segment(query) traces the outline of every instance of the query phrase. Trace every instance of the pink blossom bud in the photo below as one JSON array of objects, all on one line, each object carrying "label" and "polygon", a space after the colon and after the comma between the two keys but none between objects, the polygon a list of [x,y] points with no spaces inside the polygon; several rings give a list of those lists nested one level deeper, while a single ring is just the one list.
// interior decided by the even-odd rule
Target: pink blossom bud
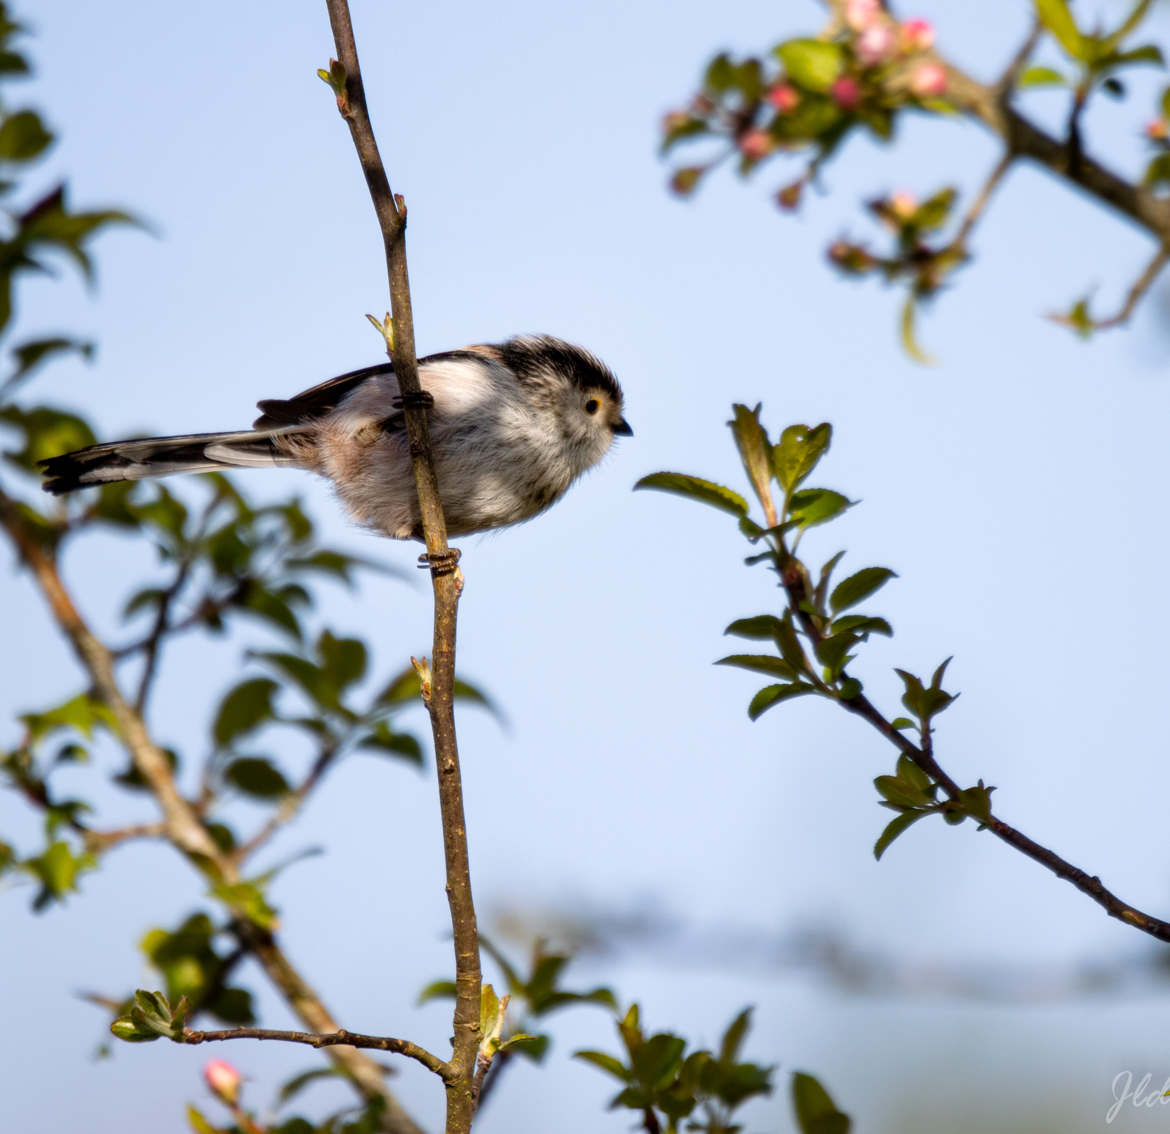
[{"label": "pink blossom bud", "polygon": [[233,1105],[238,1101],[239,1089],[242,1077],[236,1068],[225,1061],[216,1059],[206,1063],[203,1070],[204,1079],[212,1092],[224,1102]]},{"label": "pink blossom bud", "polygon": [[855,44],[855,51],[858,58],[864,66],[871,67],[886,61],[893,55],[895,48],[895,32],[889,23],[882,21],[870,24],[858,37]]},{"label": "pink blossom bud", "polygon": [[840,76],[832,85],[830,93],[833,100],[841,109],[848,111],[855,109],[861,100],[861,89],[858,81],[850,76]]},{"label": "pink blossom bud", "polygon": [[880,17],[884,13],[879,0],[846,0],[844,19],[849,28],[856,32],[862,31]]},{"label": "pink blossom bud", "polygon": [[781,114],[788,113],[795,109],[800,102],[800,93],[796,88],[787,83],[780,83],[770,89],[767,96],[768,103]]},{"label": "pink blossom bud", "polygon": [[929,50],[934,44],[935,35],[933,27],[929,21],[922,19],[911,19],[902,23],[900,27],[900,39],[903,50],[910,52],[924,52]]},{"label": "pink blossom bud", "polygon": [[911,92],[918,98],[928,98],[941,96],[945,92],[947,84],[946,74],[941,65],[933,62],[927,62],[919,65],[914,72],[911,78],[910,85]]},{"label": "pink blossom bud", "polygon": [[1165,140],[1170,136],[1170,125],[1165,118],[1158,118],[1149,122],[1145,128],[1145,133],[1148,138],[1158,141]]},{"label": "pink blossom bud", "polygon": [[899,190],[892,194],[888,201],[890,212],[900,220],[906,220],[917,211],[918,203],[916,196],[907,190]]},{"label": "pink blossom bud", "polygon": [[747,132],[738,139],[738,146],[742,154],[747,158],[757,160],[763,158],[775,148],[774,140],[767,131],[760,129],[755,129]]}]

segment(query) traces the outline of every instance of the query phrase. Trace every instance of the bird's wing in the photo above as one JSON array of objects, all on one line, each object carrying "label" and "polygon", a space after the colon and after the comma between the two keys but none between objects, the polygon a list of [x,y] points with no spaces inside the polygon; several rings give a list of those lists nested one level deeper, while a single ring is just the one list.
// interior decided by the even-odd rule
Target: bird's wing
[{"label": "bird's wing", "polygon": [[367,380],[382,375],[394,373],[392,365],[387,362],[346,373],[316,385],[288,399],[272,399],[259,401],[256,407],[263,413],[253,424],[254,429],[271,429],[313,421],[333,411],[346,396]]}]

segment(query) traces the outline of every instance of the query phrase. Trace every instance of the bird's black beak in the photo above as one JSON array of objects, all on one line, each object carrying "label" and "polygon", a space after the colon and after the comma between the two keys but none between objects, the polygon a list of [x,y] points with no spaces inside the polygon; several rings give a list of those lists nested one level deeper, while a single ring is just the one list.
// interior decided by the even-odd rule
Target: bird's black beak
[{"label": "bird's black beak", "polygon": [[619,419],[618,423],[612,426],[612,430],[615,435],[622,436],[632,436],[634,432],[624,417]]}]

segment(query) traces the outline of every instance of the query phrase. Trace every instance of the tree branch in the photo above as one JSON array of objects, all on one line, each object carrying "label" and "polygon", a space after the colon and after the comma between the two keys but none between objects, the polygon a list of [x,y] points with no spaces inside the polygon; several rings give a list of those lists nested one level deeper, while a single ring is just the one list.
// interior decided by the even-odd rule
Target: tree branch
[{"label": "tree branch", "polygon": [[237,1039],[272,1040],[304,1044],[316,1048],[343,1046],[384,1051],[402,1055],[415,1060],[434,1073],[443,1076],[448,1073],[447,1064],[441,1059],[412,1041],[349,1032],[344,1029],[326,1033],[316,1033],[249,1027],[217,1030],[184,1030],[182,1043],[191,1045]]},{"label": "tree branch", "polygon": [[1093,328],[1097,330],[1110,329],[1124,325],[1129,321],[1141,300],[1153,285],[1170,259],[1170,248],[1162,245],[1148,263],[1142,273],[1129,290],[1120,310],[1111,317],[1093,321]]},{"label": "tree branch", "polygon": [[[998,818],[991,816],[984,825],[1000,839],[1070,883],[1097,903],[1110,915],[1162,941],[1170,942],[1170,923],[1137,910],[1106,888],[1097,876],[1092,876]],[[950,799],[959,801],[963,790],[944,770],[935,759],[929,731],[925,732],[922,745],[916,745],[893,726],[863,693],[849,699],[838,699],[841,706],[866,721],[942,788]],[[817,621],[805,610],[811,596],[807,592],[807,568],[786,551],[780,538],[781,556],[788,564],[781,577],[790,610],[815,648],[825,640]]]},{"label": "tree branch", "polygon": [[[27,527],[17,504],[0,489],[0,524],[8,533],[46,599],[52,615],[73,646],[98,695],[109,706],[117,722],[119,737],[163,812],[163,836],[187,857],[201,873],[229,882],[239,879],[233,863],[220,852],[191,803],[180,794],[163,753],[153,742],[140,715],[127,702],[115,678],[113,655],[88,627],[66,589],[55,560]],[[270,932],[240,918],[240,936],[300,1019],[316,1032],[337,1032],[337,1025],[318,996],[299,975]],[[353,1047],[340,1047],[329,1056],[349,1076],[366,1098],[382,1097],[386,1100],[385,1121],[389,1134],[424,1134],[385,1085],[378,1065]]]},{"label": "tree branch", "polygon": [[[434,637],[430,689],[424,691],[434,738],[443,834],[448,898],[454,943],[456,996],[453,1018],[453,1047],[447,1089],[446,1134],[462,1134],[469,1130],[474,1111],[473,1079],[480,1034],[481,973],[477,927],[471,885],[462,789],[453,710],[456,621],[462,577],[452,570],[459,554],[449,550],[424,409],[408,398],[405,416],[420,509],[421,527],[431,568],[434,593]],[[349,126],[381,230],[386,256],[394,333],[392,359],[401,393],[418,395],[419,387],[405,245],[405,204],[393,194],[371,127],[347,0],[326,0],[338,57],[346,76],[345,91],[338,95],[339,110]]]}]

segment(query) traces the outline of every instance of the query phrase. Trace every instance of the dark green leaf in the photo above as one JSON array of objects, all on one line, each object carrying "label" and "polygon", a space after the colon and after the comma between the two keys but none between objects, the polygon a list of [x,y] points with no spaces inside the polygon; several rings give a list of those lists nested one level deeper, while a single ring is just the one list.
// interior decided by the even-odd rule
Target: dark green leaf
[{"label": "dark green leaf", "polygon": [[895,571],[882,567],[865,568],[846,578],[833,589],[829,601],[831,611],[836,614],[861,602],[873,594],[892,578],[896,577]]},{"label": "dark green leaf", "polygon": [[798,1127],[802,1134],[848,1134],[851,1124],[849,1117],[838,1111],[829,1094],[814,1076],[801,1072],[794,1072],[792,1080],[792,1100]]},{"label": "dark green leaf", "polygon": [[749,718],[754,721],[758,719],[764,712],[783,701],[807,694],[816,692],[815,686],[803,683],[791,683],[787,684],[775,684],[764,687],[753,697],[748,709]]},{"label": "dark green leaf", "polygon": [[891,844],[905,831],[916,822],[932,812],[923,810],[911,810],[898,815],[888,823],[876,842],[873,851],[875,859],[879,860]]},{"label": "dark green leaf", "polygon": [[1164,152],[1154,157],[1147,166],[1144,176],[1144,184],[1148,187],[1152,187],[1170,183],[1170,152]]},{"label": "dark green leaf", "polygon": [[261,799],[273,799],[287,794],[291,789],[284,775],[268,760],[257,757],[241,757],[231,762],[224,771],[225,780],[245,794]]},{"label": "dark green leaf", "polygon": [[635,485],[635,489],[654,489],[679,495],[702,502],[737,516],[745,515],[749,509],[747,503],[742,496],[727,487],[699,478],[677,473],[661,472],[642,477]]},{"label": "dark green leaf", "polygon": [[434,999],[454,999],[456,992],[455,982],[451,980],[437,980],[429,984],[420,992],[418,1001],[420,1005]]},{"label": "dark green leaf", "polygon": [[896,776],[884,775],[875,778],[874,784],[880,794],[888,801],[900,807],[916,807],[927,806],[933,802],[929,793],[916,785],[913,781]]},{"label": "dark green leaf", "polygon": [[591,1050],[580,1050],[573,1053],[573,1058],[581,1059],[607,1072],[623,1082],[630,1082],[630,1071],[615,1057],[599,1051]]},{"label": "dark green leaf", "polygon": [[38,367],[53,356],[65,353],[77,353],[87,360],[93,359],[94,343],[62,337],[52,337],[24,342],[13,348],[15,369],[0,386],[0,398],[8,395],[22,382],[33,374]]},{"label": "dark green leaf", "polygon": [[847,615],[834,620],[831,625],[831,632],[835,634],[843,632],[850,632],[865,637],[872,633],[881,634],[885,636],[892,636],[893,632],[889,624],[886,620],[879,617],[860,615]]},{"label": "dark green leaf", "polygon": [[738,1058],[740,1047],[751,1025],[752,1007],[744,1008],[735,1018],[725,1032],[721,1040],[719,1058],[721,1062],[732,1063]]},{"label": "dark green leaf", "polygon": [[338,638],[326,629],[318,638],[317,649],[322,661],[322,669],[335,688],[342,689],[360,680],[365,674],[368,658],[368,652],[363,642],[353,638]]},{"label": "dark green leaf", "polygon": [[539,1064],[547,1053],[550,1044],[550,1038],[547,1034],[533,1035],[518,1033],[503,1041],[500,1045],[499,1051],[515,1051],[528,1057]]},{"label": "dark green leaf", "polygon": [[718,660],[714,664],[731,666],[747,670],[790,680],[795,680],[800,676],[799,672],[781,658],[771,655],[730,655]]},{"label": "dark green leaf", "polygon": [[273,697],[278,688],[277,683],[271,679],[260,677],[245,681],[230,691],[222,701],[213,725],[213,736],[217,746],[224,747],[230,744],[234,739],[255,729],[274,715]]},{"label": "dark green leaf", "polygon": [[23,162],[39,156],[53,142],[53,135],[45,127],[39,116],[33,111],[25,110],[4,117],[0,125],[0,161]]},{"label": "dark green leaf", "polygon": [[761,615],[753,617],[738,619],[734,621],[726,627],[723,634],[758,640],[769,640],[774,638],[781,624],[781,620],[772,615]]},{"label": "dark green leaf", "polygon": [[411,734],[393,732],[387,722],[379,720],[356,744],[357,750],[366,750],[404,757],[413,763],[421,765],[423,761],[422,748],[417,738]]}]

